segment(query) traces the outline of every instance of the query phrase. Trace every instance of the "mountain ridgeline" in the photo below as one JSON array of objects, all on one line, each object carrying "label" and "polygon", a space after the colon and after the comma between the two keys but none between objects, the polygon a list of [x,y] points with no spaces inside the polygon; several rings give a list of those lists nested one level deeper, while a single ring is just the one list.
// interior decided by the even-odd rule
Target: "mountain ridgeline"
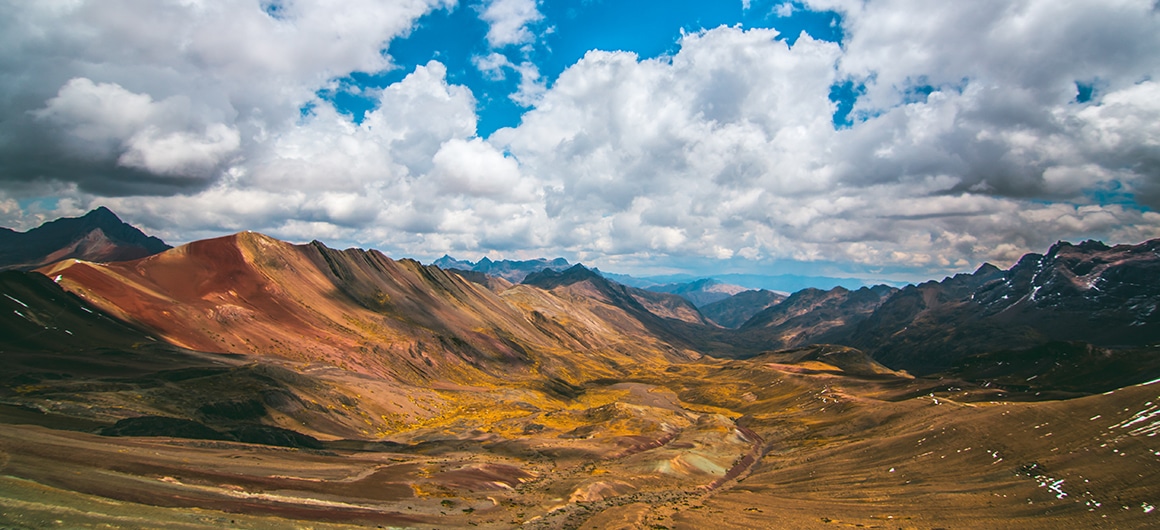
[{"label": "mountain ridgeline", "polygon": [[886,364],[925,374],[943,369],[968,356],[988,352],[1025,349],[1056,341],[1078,341],[1106,347],[1142,346],[1160,343],[1160,282],[1160,239],[1140,244],[1109,246],[1091,240],[1080,244],[1056,243],[1044,255],[1028,254],[1005,272],[987,264],[972,274],[961,274],[941,281],[906,287],[885,301],[849,338],[850,345],[864,349]]},{"label": "mountain ridgeline", "polygon": [[486,257],[476,262],[460,260],[444,255],[441,259],[435,260],[432,264],[442,269],[481,273],[489,276],[498,277],[513,283],[519,283],[530,274],[544,270],[562,270],[571,267],[568,261],[563,258],[556,258],[552,260],[542,259],[526,260],[522,261],[514,260],[502,260],[494,261]]},{"label": "mountain ridgeline", "polygon": [[[859,349],[891,368],[923,375],[945,370],[974,355],[1033,348],[1054,342],[1081,342],[1103,347],[1141,347],[1160,342],[1160,254],[1160,240],[1110,247],[1099,242],[1057,243],[1044,254],[1028,254],[1006,271],[988,264],[971,273],[899,288],[885,286],[800,290],[787,297],[770,291],[750,290],[709,279],[640,289],[623,285],[595,271],[560,259],[464,262],[445,256],[430,266],[390,259],[375,251],[333,250],[318,242],[296,247],[252,232],[198,242],[174,250],[125,223],[104,207],[79,218],[57,220],[25,233],[0,232],[7,267],[27,268],[48,260],[61,262],[41,270],[111,314],[166,335],[174,344],[200,351],[288,352],[306,336],[315,337],[295,354],[403,377],[437,377],[451,359],[469,372],[498,373],[530,361],[528,352],[547,347],[591,349],[610,344],[649,344],[641,350],[668,357],[677,352],[736,358],[816,344],[836,344]],[[532,302],[529,288],[588,305],[593,317],[584,323],[591,335],[581,341],[570,311],[542,311],[543,300]],[[361,316],[334,306],[333,290],[368,314]],[[137,261],[94,268],[85,261],[125,261]],[[558,327],[540,321],[555,313]],[[407,360],[403,369],[386,351]],[[383,312],[399,316],[383,321]]]},{"label": "mountain ridgeline", "polygon": [[103,206],[77,218],[64,218],[49,222],[26,232],[17,232],[0,226],[0,270],[29,270],[64,259],[78,259],[97,262],[126,261],[159,253],[172,248],[156,237],[148,236],[135,227],[123,222],[111,211]]}]

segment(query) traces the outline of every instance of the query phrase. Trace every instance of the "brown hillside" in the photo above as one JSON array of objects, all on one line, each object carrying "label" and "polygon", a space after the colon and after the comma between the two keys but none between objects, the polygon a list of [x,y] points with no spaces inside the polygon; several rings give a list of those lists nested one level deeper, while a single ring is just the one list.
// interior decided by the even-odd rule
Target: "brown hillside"
[{"label": "brown hillside", "polygon": [[[195,350],[270,355],[303,362],[323,362],[358,372],[410,382],[452,381],[464,384],[537,376],[552,367],[569,365],[540,357],[579,351],[592,353],[598,361],[604,356],[622,357],[627,350],[637,357],[661,360],[667,347],[643,333],[638,317],[609,302],[594,310],[576,308],[579,298],[522,286],[525,297],[542,301],[513,305],[485,287],[448,272],[409,260],[395,261],[376,251],[330,249],[319,243],[292,245],[257,233],[247,232],[190,244],[138,261],[100,265],[72,259],[41,271],[100,308],[155,332],[174,344]],[[607,376],[623,360],[596,363],[592,368]],[[587,315],[577,328],[575,315]]]}]

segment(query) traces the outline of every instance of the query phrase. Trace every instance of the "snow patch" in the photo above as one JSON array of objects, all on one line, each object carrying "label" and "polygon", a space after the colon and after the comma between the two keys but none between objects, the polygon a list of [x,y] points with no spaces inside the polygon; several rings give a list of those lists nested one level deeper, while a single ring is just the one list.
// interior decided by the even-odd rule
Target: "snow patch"
[{"label": "snow patch", "polygon": [[7,294],[4,294],[4,296],[17,303],[26,308],[30,308],[28,305],[21,301]]}]

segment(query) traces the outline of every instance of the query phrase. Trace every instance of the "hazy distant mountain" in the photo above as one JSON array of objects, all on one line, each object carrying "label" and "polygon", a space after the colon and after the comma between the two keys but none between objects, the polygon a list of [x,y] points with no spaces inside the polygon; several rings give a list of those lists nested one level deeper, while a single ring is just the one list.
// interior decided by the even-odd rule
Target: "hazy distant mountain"
[{"label": "hazy distant mountain", "polygon": [[704,316],[727,328],[737,328],[756,314],[767,308],[785,300],[788,296],[778,293],[762,289],[763,290],[745,290],[725,299],[702,306],[699,309]]},{"label": "hazy distant mountain", "polygon": [[26,232],[18,232],[5,228],[0,228],[0,270],[11,269],[31,269],[61,260],[73,258],[97,262],[125,261],[152,255],[172,248],[156,237],[148,236],[136,228],[121,221],[112,211],[102,206],[78,218],[63,218],[49,222]]},{"label": "hazy distant mountain", "polygon": [[776,292],[791,293],[808,288],[828,290],[838,286],[853,290],[878,284],[901,285],[890,282],[867,281],[862,279],[820,276],[809,276],[789,274],[743,274],[735,273],[702,275],[682,274],[647,276],[639,277],[600,271],[600,274],[612,280],[629,286],[646,289],[671,284],[685,284],[707,279],[729,285],[734,285],[755,290],[763,289]]},{"label": "hazy distant mountain", "polygon": [[726,284],[711,278],[705,278],[690,282],[682,283],[675,283],[646,287],[648,291],[676,294],[688,300],[699,308],[711,303],[721,301],[748,289],[737,285]]},{"label": "hazy distant mountain", "polygon": [[513,283],[521,283],[527,275],[547,269],[556,270],[568,269],[571,265],[565,258],[558,258],[551,260],[543,258],[521,261],[505,260],[493,261],[486,257],[482,258],[479,262],[460,260],[445,255],[431,264],[445,270],[453,269],[483,273],[489,275],[499,277]]}]

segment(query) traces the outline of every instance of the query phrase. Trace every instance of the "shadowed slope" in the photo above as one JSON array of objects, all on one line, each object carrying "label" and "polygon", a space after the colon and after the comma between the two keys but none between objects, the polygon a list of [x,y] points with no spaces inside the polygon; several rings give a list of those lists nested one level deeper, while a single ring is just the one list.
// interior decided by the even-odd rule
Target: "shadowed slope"
[{"label": "shadowed slope", "polygon": [[768,343],[767,349],[784,348],[823,343],[847,343],[859,323],[867,319],[896,289],[883,285],[872,287],[864,287],[854,291],[839,287],[826,291],[815,289],[806,289],[793,294],[782,302],[767,308],[753,316],[739,328],[742,333],[752,338],[761,338]]},{"label": "shadowed slope", "polygon": [[578,265],[561,272],[547,270],[530,275],[523,284],[540,288],[570,300],[581,300],[587,303],[597,303],[593,310],[613,324],[621,322],[629,327],[620,326],[623,333],[639,336],[643,335],[658,339],[673,347],[711,352],[699,339],[698,335],[712,335],[714,325],[704,318],[691,303],[676,295],[652,292],[625,286],[608,280],[595,272]]},{"label": "shadowed slope", "polygon": [[729,328],[737,328],[761,311],[780,303],[786,299],[785,295],[762,289],[764,290],[749,290],[738,293],[728,298],[708,304],[699,308],[702,314],[722,326]]},{"label": "shadowed slope", "polygon": [[986,265],[971,275],[962,274],[942,281],[907,287],[892,297],[858,329],[850,342],[890,366],[925,374],[944,369],[968,355],[1034,347],[1053,341],[1083,341],[1102,346],[1140,346],[1160,342],[1160,283],[1160,239],[1136,245],[1107,246],[1093,240],[1076,245],[1060,241],[1044,255],[1028,254],[1006,272]]},{"label": "shadowed slope", "polygon": [[49,222],[26,232],[21,233],[0,227],[0,269],[31,269],[64,259],[73,258],[102,262],[137,259],[164,251],[171,248],[158,238],[148,236],[132,226],[122,222],[113,212],[104,207],[100,207],[79,218],[64,218]]}]

